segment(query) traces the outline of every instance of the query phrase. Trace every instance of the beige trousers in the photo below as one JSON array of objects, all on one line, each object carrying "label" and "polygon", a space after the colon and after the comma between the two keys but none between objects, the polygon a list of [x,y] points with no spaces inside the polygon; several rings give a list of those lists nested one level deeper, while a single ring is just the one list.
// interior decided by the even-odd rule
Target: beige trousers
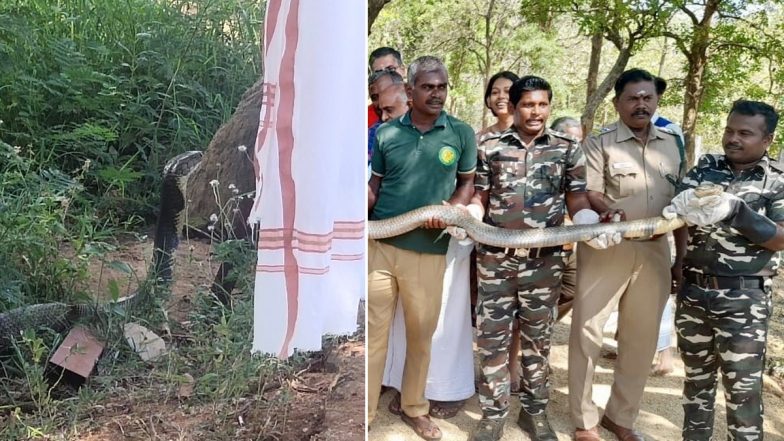
[{"label": "beige trousers", "polygon": [[400,249],[371,239],[368,246],[368,288],[367,299],[368,323],[367,334],[368,356],[368,383],[367,388],[368,424],[374,419],[377,409],[388,347],[389,333],[399,297],[402,304],[406,331],[406,354],[402,380],[401,409],[409,416],[414,417],[429,414],[429,402],[424,396],[430,359],[431,341],[437,325],[440,313],[444,271],[446,266],[445,255],[427,254]]},{"label": "beige trousers", "polygon": [[589,246],[581,246],[577,258],[577,290],[573,309],[569,348],[568,376],[570,411],[574,425],[579,428],[592,428],[599,423],[599,412],[591,397],[595,368],[600,355],[604,325],[613,309],[618,305],[618,352],[610,398],[606,406],[605,415],[621,427],[632,428],[639,412],[639,405],[650,370],[656,347],[661,316],[670,290],[671,279],[669,247],[666,236],[653,241],[625,241],[606,250],[596,250]]}]

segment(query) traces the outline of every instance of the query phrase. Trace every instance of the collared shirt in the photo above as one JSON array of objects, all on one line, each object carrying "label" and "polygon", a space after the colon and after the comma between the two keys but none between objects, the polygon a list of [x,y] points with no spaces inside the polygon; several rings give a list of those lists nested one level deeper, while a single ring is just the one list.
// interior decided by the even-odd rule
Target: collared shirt
[{"label": "collared shirt", "polygon": [[655,112],[651,120],[654,126],[667,129],[671,131],[678,136],[682,144],[685,144],[684,136],[681,127],[677,124],[661,115],[657,112]]},{"label": "collared shirt", "polygon": [[547,129],[543,135],[535,139],[530,146],[526,147],[514,127],[485,139],[479,147],[475,186],[478,190],[489,191],[489,201],[485,221],[492,225],[510,229],[540,228],[558,226],[563,223],[565,208],[565,191],[585,192],[585,170],[583,153],[577,141],[567,135]]},{"label": "collared shirt", "polygon": [[[780,263],[779,254],[752,242],[723,222],[702,227],[693,227],[689,229],[690,237],[684,262],[685,267],[693,271],[720,276],[759,275],[770,276],[775,275]],[[755,166],[735,173],[724,155],[703,155],[696,166],[692,168],[682,182],[682,189],[694,188],[704,181],[720,185],[729,193],[736,195],[745,201],[750,208],[776,222],[784,222],[784,165],[773,161],[766,154]]]},{"label": "collared shirt", "polygon": [[375,134],[378,128],[382,123],[380,120],[368,128],[368,164],[370,163],[372,156],[372,152],[376,141]]},{"label": "collared shirt", "polygon": [[610,202],[610,208],[624,210],[628,220],[632,220],[660,216],[663,208],[669,204],[675,192],[675,183],[683,174],[676,137],[672,132],[651,125],[647,140],[639,140],[621,120],[603,129],[600,134],[589,137],[582,146],[586,157],[586,170],[587,190],[603,193]]},{"label": "collared shirt", "polygon": [[[476,144],[473,131],[470,126],[442,111],[432,128],[423,134],[412,123],[409,112],[380,126],[376,132],[376,141],[371,161],[371,172],[382,179],[376,203],[370,216],[373,220],[389,218],[426,205],[440,205],[451,197],[455,190],[457,174],[474,174],[476,167]],[[382,241],[402,249],[434,254],[445,254],[448,246],[448,234],[437,240],[442,230],[420,228],[411,232]]]}]

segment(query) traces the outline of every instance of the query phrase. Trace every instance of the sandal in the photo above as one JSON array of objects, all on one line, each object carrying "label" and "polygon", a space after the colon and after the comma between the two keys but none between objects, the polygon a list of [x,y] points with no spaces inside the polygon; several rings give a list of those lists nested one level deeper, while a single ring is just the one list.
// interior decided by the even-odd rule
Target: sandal
[{"label": "sandal", "polygon": [[402,412],[401,407],[401,393],[396,391],[393,397],[390,401],[388,405],[388,409],[390,413],[396,416],[401,416]]},{"label": "sandal", "polygon": [[431,421],[429,415],[424,415],[416,417],[411,417],[402,412],[401,417],[402,421],[404,422],[414,430],[418,436],[427,441],[439,441],[442,437],[442,433],[439,427]]},{"label": "sandal", "polygon": [[453,417],[464,407],[464,401],[439,401],[431,400],[429,414],[432,417],[442,419],[448,419]]}]

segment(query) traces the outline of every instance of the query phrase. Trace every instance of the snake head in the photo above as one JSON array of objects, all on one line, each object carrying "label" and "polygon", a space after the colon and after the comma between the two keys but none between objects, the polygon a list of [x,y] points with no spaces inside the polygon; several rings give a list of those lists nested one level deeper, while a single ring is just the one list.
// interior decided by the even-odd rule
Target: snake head
[{"label": "snake head", "polygon": [[724,190],[724,189],[721,185],[708,182],[703,182],[698,185],[694,190],[695,195],[700,198],[708,196],[720,195]]}]

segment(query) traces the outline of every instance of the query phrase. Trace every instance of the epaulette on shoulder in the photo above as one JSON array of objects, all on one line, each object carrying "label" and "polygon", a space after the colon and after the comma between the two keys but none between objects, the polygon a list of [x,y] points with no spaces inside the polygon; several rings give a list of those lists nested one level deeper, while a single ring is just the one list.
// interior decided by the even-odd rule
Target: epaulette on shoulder
[{"label": "epaulette on shoulder", "polygon": [[555,137],[563,139],[571,143],[575,143],[579,142],[576,138],[571,135],[561,132],[553,130],[550,130],[550,134]]},{"label": "epaulette on shoulder", "polygon": [[601,128],[599,132],[599,135],[604,135],[602,134],[610,133],[616,130],[617,130],[617,126],[608,126]]},{"label": "epaulette on shoulder", "polygon": [[667,127],[661,127],[657,126],[656,129],[661,132],[669,134],[673,136],[679,136],[675,131]]},{"label": "epaulette on shoulder", "polygon": [[478,146],[491,146],[497,144],[503,136],[503,132],[495,132],[493,133],[488,133],[482,136],[478,141]]},{"label": "epaulette on shoulder", "polygon": [[771,167],[782,173],[784,173],[784,163],[780,160],[771,160],[770,164],[770,168]]}]

